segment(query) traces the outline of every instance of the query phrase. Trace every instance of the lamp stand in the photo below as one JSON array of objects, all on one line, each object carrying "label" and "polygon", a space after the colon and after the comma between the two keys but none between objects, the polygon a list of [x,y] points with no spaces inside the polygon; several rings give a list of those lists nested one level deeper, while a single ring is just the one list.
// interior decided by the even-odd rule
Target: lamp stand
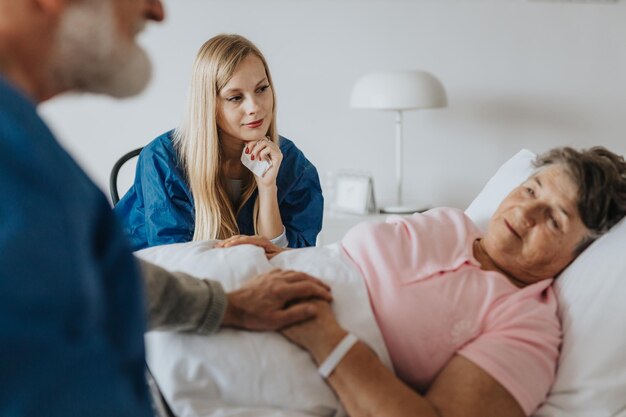
[{"label": "lamp stand", "polygon": [[425,211],[427,208],[411,205],[404,205],[402,196],[403,174],[403,115],[402,110],[396,110],[395,131],[396,129],[396,204],[391,206],[386,206],[380,209],[382,213],[397,214],[408,214]]}]

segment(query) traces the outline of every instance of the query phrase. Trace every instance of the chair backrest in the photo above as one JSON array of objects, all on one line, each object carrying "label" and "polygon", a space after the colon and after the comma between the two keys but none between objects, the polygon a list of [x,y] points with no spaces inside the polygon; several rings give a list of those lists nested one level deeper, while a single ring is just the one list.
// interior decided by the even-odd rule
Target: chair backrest
[{"label": "chair backrest", "polygon": [[[145,374],[149,389],[153,411],[157,417],[175,417],[165,399],[162,395],[160,390],[146,362]],[[116,161],[111,171],[109,181],[110,195],[114,206],[120,201],[117,185],[118,175],[123,165],[133,158],[138,156],[144,147],[140,147],[125,154]]]},{"label": "chair backrest", "polygon": [[110,190],[110,194],[113,205],[116,205],[119,200],[120,200],[118,192],[117,183],[118,175],[121,168],[127,161],[139,155],[143,148],[144,147],[140,147],[129,152],[123,155],[114,165],[111,171],[109,185]]}]

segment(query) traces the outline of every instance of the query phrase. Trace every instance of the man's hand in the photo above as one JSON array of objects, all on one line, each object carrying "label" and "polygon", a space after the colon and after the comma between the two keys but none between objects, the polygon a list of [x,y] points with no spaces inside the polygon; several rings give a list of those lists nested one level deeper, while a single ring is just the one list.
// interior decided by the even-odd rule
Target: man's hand
[{"label": "man's hand", "polygon": [[280,247],[274,244],[267,238],[260,236],[256,236],[236,235],[219,242],[215,246],[215,248],[227,248],[240,245],[249,244],[261,247],[265,250],[266,255],[269,261],[275,256],[284,251],[289,249]]},{"label": "man's hand", "polygon": [[327,303],[332,300],[329,287],[320,280],[301,272],[291,271],[274,270],[254,278],[241,288],[228,294],[228,303],[222,325],[252,330],[265,331],[277,330],[294,323],[309,319],[315,316],[318,308],[310,299],[314,298],[322,300]]}]

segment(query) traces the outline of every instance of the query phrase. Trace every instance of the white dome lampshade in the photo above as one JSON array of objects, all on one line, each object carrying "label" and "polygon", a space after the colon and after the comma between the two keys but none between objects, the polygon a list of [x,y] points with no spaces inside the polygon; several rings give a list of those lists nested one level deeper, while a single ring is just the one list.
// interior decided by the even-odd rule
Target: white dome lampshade
[{"label": "white dome lampshade", "polygon": [[447,106],[447,97],[444,87],[436,77],[425,71],[413,70],[411,71],[384,71],[368,73],[360,78],[353,87],[351,98],[351,107],[356,108],[386,110],[405,110],[425,108],[438,108]]},{"label": "white dome lampshade", "polygon": [[408,110],[447,107],[447,95],[441,82],[433,75],[424,71],[412,70],[410,71],[388,71],[372,72],[361,77],[353,87],[350,104],[352,108],[384,110],[392,110],[396,112],[396,200],[394,205],[383,207],[381,211],[388,213],[411,213],[426,210],[428,206],[420,205],[407,205],[403,203],[402,191],[403,175],[403,111]]}]

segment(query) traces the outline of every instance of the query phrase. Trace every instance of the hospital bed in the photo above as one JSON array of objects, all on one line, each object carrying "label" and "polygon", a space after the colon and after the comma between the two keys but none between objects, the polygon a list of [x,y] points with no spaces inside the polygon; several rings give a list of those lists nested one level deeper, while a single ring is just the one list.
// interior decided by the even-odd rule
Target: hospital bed
[{"label": "hospital bed", "polygon": [[[309,356],[274,333],[257,333],[226,330],[211,338],[187,334],[151,332],[146,337],[148,363],[172,411],[166,411],[167,417],[286,416],[338,416],[344,413],[336,397],[317,373]],[[556,380],[546,401],[534,413],[534,417],[626,417],[626,336],[621,324],[626,314],[626,255],[626,222],[622,221],[607,234],[595,242],[561,274],[555,284],[564,335]],[[259,248],[244,246],[227,251],[211,251],[212,242],[192,242],[146,249],[136,255],[169,269],[180,270],[200,277],[223,276],[225,289],[240,286],[242,277],[251,276],[274,267],[289,266],[319,276],[339,277],[333,288],[339,321],[372,347],[386,364],[390,364],[380,333],[365,324],[372,316],[364,286],[355,285],[349,271],[342,272],[335,244],[304,251],[291,251],[288,259],[282,255],[269,262]],[[527,177],[531,171],[530,162],[534,156],[530,151],[521,151],[504,164],[492,178],[466,211],[479,227],[485,228],[488,220],[508,191]],[[258,261],[245,265],[236,260],[258,256]],[[341,298],[350,296],[349,308],[342,309]],[[314,266],[307,255],[316,260]]]}]

